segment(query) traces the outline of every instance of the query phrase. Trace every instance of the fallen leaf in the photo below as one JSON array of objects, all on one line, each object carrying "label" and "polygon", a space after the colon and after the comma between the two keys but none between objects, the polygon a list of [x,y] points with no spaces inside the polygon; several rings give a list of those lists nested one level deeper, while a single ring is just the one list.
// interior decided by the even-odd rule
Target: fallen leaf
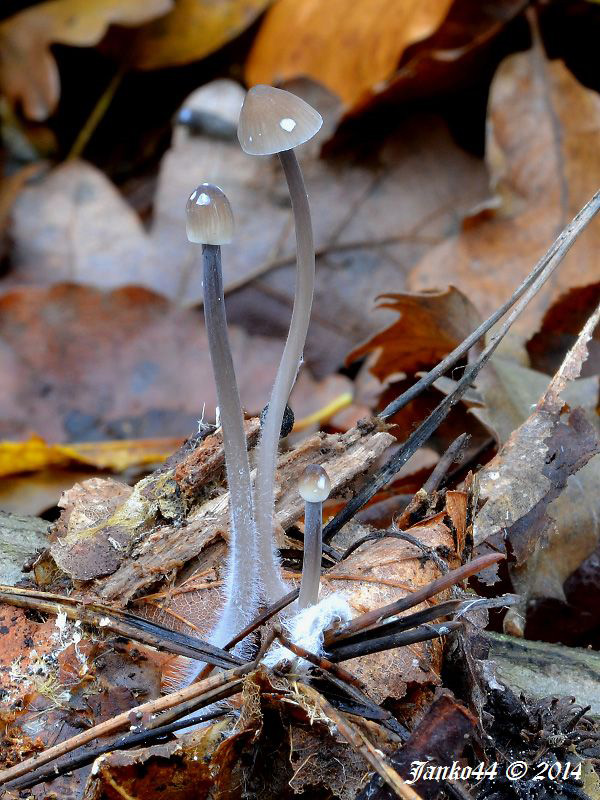
[{"label": "fallen leaf", "polygon": [[79,46],[90,46],[99,42],[111,24],[135,26],[164,14],[172,8],[174,0],[74,0],[50,0],[38,4],[15,15],[0,24],[0,85],[4,94],[13,102],[21,102],[26,117],[38,121],[45,120],[55,109],[60,95],[60,80],[57,66],[50,50],[52,43]]},{"label": "fallen leaf", "polygon": [[[223,248],[223,268],[230,320],[257,334],[286,336],[293,298],[295,247],[288,191],[276,160],[249,157],[240,150],[234,130],[243,96],[240,86],[230,81],[218,81],[195,92],[182,108],[210,110],[231,132],[216,139],[180,127],[175,130],[172,147],[163,157],[154,204],[154,214],[149,233],[145,234],[131,209],[101,173],[81,162],[60,166],[19,195],[14,210],[12,269],[3,280],[5,286],[33,283],[41,285],[65,280],[111,288],[131,284],[146,286],[180,302],[195,304],[203,299],[198,248],[186,241],[184,202],[198,182],[209,181],[219,184],[229,196],[236,220],[235,242]],[[378,329],[382,321],[365,312],[380,292],[402,285],[406,271],[426,250],[451,232],[467,209],[482,198],[486,187],[482,162],[458,149],[440,118],[423,116],[404,121],[384,142],[376,142],[370,151],[354,159],[320,159],[311,144],[299,149],[313,213],[318,260],[317,287],[305,359],[319,378],[336,370],[350,349]],[[328,115],[329,94],[316,104]]]},{"label": "fallen leaf", "polygon": [[493,40],[503,32],[507,24],[527,6],[523,0],[495,0],[491,2],[474,4],[469,0],[454,0],[447,15],[438,29],[430,36],[407,47],[396,71],[384,89],[372,99],[378,104],[389,103],[396,105],[413,99],[439,95],[444,91],[454,92],[463,87],[470,86],[489,70],[489,55]]},{"label": "fallen leaf", "polygon": [[440,361],[482,322],[480,316],[468,297],[453,287],[441,291],[380,295],[385,301],[377,307],[393,310],[401,316],[398,320],[347,355],[346,363],[349,364],[375,351],[375,357],[369,364],[369,369],[382,383],[394,376],[404,373],[413,375],[419,371],[429,369]]},{"label": "fallen leaf", "polygon": [[121,472],[131,467],[154,465],[163,461],[181,444],[182,438],[149,439],[145,440],[123,440],[106,442],[76,443],[65,445],[48,444],[42,437],[34,436],[24,442],[0,442],[0,476],[4,476],[43,469],[72,467],[83,464],[102,470]]},{"label": "fallen leaf", "polygon": [[[582,86],[560,61],[547,61],[538,45],[528,52],[509,56],[501,65],[492,82],[489,101],[486,154],[494,200],[485,211],[466,221],[461,232],[430,251],[412,271],[408,283],[413,290],[438,285],[441,278],[465,291],[479,310],[486,316],[503,303],[548,248],[558,233],[593,195],[600,182],[600,156],[596,144],[600,122],[600,98],[597,93]],[[596,256],[600,241],[600,227],[594,224],[581,235],[572,251],[515,323],[514,329],[527,338],[538,325],[544,310],[557,295],[574,286],[592,282],[597,278]]]},{"label": "fallen leaf", "polygon": [[[133,287],[107,292],[71,285],[58,285],[48,289],[28,287],[0,295],[0,369],[7,377],[0,390],[0,436],[13,440],[36,433],[53,442],[156,437],[183,437],[194,431],[204,411],[205,419],[214,419],[216,397],[202,312],[178,307],[151,291]],[[283,346],[275,340],[246,334],[235,327],[229,332],[242,402],[247,410],[256,414],[266,405]],[[154,457],[149,454],[135,456],[124,442],[113,445],[81,444],[77,453],[69,453],[75,461],[118,467],[132,458]],[[321,389],[306,370],[302,370],[290,402],[300,418],[310,408],[311,397]],[[30,468],[34,447],[23,448],[23,468]]]},{"label": "fallen leaf", "polygon": [[[407,542],[392,538],[369,542],[324,574],[323,592],[338,591],[346,597],[354,616],[384,606],[425,585],[439,576],[439,571],[432,561],[423,559],[422,551]],[[444,644],[442,638],[431,641],[372,654],[348,660],[344,666],[364,683],[371,698],[378,703],[391,699],[398,700],[404,696],[408,687],[420,686],[426,691],[440,683],[439,677]],[[458,566],[452,534],[442,521],[411,527],[409,532],[430,548],[445,547],[451,555],[451,567]],[[447,599],[450,594],[442,593],[436,597],[436,602]],[[415,696],[415,705],[419,705]]]},{"label": "fallen leaf", "polygon": [[[444,689],[440,691],[423,716],[412,731],[410,737],[401,748],[392,754],[389,760],[392,765],[406,781],[411,778],[414,765],[420,762],[429,762],[437,765],[449,767],[460,758],[471,736],[476,734],[478,722],[475,716],[456,700],[450,692]],[[396,795],[386,786],[382,786],[374,777],[356,800],[395,800]],[[440,789],[439,781],[420,780],[411,784],[423,800],[435,800],[439,797]]]},{"label": "fallen leaf", "polygon": [[300,76],[307,76],[321,83],[337,94],[348,108],[353,108],[373,93],[381,90],[394,73],[403,52],[410,45],[429,36],[440,26],[452,4],[452,0],[431,0],[425,3],[414,0],[357,0],[349,6],[344,0],[330,0],[326,7],[318,0],[306,0],[300,5],[294,0],[279,0],[267,14],[256,38],[245,68],[246,81],[250,85],[262,83],[275,84]]},{"label": "fallen leaf", "polygon": [[171,12],[157,20],[141,26],[133,34],[113,35],[103,44],[103,49],[137,69],[158,69],[180,65],[201,59],[215,51],[247,29],[273,0],[220,0],[216,3],[211,0],[177,0]]},{"label": "fallen leaf", "polygon": [[[545,314],[540,329],[527,343],[527,351],[532,365],[535,369],[551,374],[557,370],[567,351],[574,343],[580,330],[600,300],[600,282],[571,289],[554,303]],[[589,355],[582,369],[583,376],[600,374],[600,335],[597,330],[588,346]]]},{"label": "fallen leaf", "polygon": [[21,192],[14,205],[12,233],[15,243],[13,256],[17,283],[44,285],[70,281],[106,288],[128,285],[148,286],[168,295],[168,286],[176,282],[175,273],[160,264],[138,216],[123,200],[116,188],[101,171],[83,162],[69,161],[30,182]]}]

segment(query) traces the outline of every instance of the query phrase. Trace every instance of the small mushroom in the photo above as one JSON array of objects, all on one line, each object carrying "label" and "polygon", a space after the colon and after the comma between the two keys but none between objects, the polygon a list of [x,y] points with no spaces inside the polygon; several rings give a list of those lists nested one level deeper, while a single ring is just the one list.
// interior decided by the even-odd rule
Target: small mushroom
[{"label": "small mushroom", "polygon": [[259,567],[261,571],[261,583],[268,603],[276,602],[288,590],[281,576],[278,556],[275,550],[274,523],[274,483],[279,435],[284,411],[301,363],[311,311],[314,289],[315,257],[310,209],[302,174],[293,148],[312,138],[323,124],[319,113],[298,97],[285,91],[261,85],[253,87],[247,94],[239,117],[238,136],[244,152],[255,155],[278,154],[287,180],[295,221],[297,252],[297,264],[294,306],[288,336],[269,402],[268,411],[258,447],[256,489],[256,518],[258,538]]},{"label": "small mushroom", "polygon": [[321,567],[322,547],[322,509],[323,503],[329,496],[331,489],[331,484],[328,474],[321,465],[312,464],[306,467],[299,484],[298,490],[305,503],[304,547],[303,564],[301,583],[298,605],[300,611],[318,602]]},{"label": "small mushroom", "polygon": [[220,620],[211,637],[213,644],[224,645],[255,616],[258,608],[258,585],[254,567],[256,558],[256,536],[250,468],[243,423],[243,416],[228,336],[221,268],[221,244],[230,242],[233,236],[234,220],[228,199],[219,187],[204,182],[189,197],[186,208],[186,224],[188,239],[192,242],[202,244],[204,311],[210,355],[216,385],[222,430],[229,497],[231,527],[225,591],[226,599]]}]

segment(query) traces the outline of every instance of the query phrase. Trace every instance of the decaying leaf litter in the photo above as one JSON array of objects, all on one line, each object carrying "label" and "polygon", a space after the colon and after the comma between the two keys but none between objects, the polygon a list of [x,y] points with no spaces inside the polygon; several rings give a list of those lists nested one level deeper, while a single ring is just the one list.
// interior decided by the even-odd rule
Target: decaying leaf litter
[{"label": "decaying leaf litter", "polygon": [[[323,463],[333,482],[323,554],[321,596],[346,595],[354,620],[327,635],[325,654],[316,656],[293,644],[276,616],[257,619],[264,648],[274,636],[313,667],[275,669],[204,648],[220,603],[229,532],[222,441],[212,422],[215,403],[199,305],[203,301],[196,255],[185,240],[183,200],[200,180],[218,181],[231,197],[238,220],[238,241],[224,259],[234,353],[245,409],[256,414],[264,404],[282,347],[271,337],[285,332],[292,300],[293,231],[283,181],[272,163],[241,157],[234,135],[242,89],[231,80],[207,84],[184,101],[170,149],[163,158],[148,229],[104,173],[81,160],[29,171],[7,189],[10,268],[4,277],[1,359],[10,381],[0,397],[5,439],[1,453],[3,474],[86,465],[115,472],[68,484],[45,553],[38,550],[44,522],[32,520],[32,543],[14,551],[8,585],[29,553],[25,588],[2,587],[3,653],[5,769],[0,778],[34,797],[152,797],[161,785],[179,797],[239,793],[243,784],[246,796],[436,797],[530,796],[534,782],[405,784],[411,759],[432,754],[437,761],[549,757],[583,763],[582,779],[544,786],[545,796],[594,797],[594,722],[567,698],[540,705],[514,694],[486,660],[485,608],[507,608],[504,629],[523,637],[531,605],[548,598],[562,603],[579,580],[595,586],[598,385],[593,334],[598,320],[593,222],[562,261],[575,236],[572,226],[543,259],[543,251],[596,190],[597,96],[558,62],[548,60],[536,35],[530,52],[508,56],[494,75],[489,98],[486,158],[494,202],[490,203],[483,164],[456,145],[441,119],[418,110],[391,133],[376,133],[377,151],[320,156],[319,147],[331,148],[341,116],[430,90],[431,78],[446,60],[457,84],[523,4],[479,12],[466,24],[461,2],[387,8],[386,42],[359,81],[360,61],[321,62],[309,29],[319,4],[308,3],[297,37],[309,45],[301,55],[274,63],[272,48],[295,15],[294,5],[281,0],[264,17],[246,63],[247,82],[280,80],[315,104],[326,118],[320,141],[299,151],[315,215],[317,288],[305,366],[291,402],[301,423],[278,458],[276,495],[277,539],[289,588],[299,585],[304,513],[296,487],[307,462]],[[251,23],[265,3],[215,16],[200,37],[189,33],[191,15],[209,12],[184,1],[120,16],[100,2],[68,32],[72,0],[61,0],[51,11],[29,86],[14,83],[15,67],[3,56],[1,79],[7,95],[22,98],[25,115],[42,121],[56,105],[60,90],[47,42],[93,43],[115,20],[134,27],[110,32],[99,47],[122,63],[105,101],[129,72],[199,59]],[[539,258],[544,287],[514,315],[519,336],[476,338],[414,398],[409,389],[496,310]],[[196,653],[219,668],[180,694],[160,694],[175,658]],[[40,24],[35,9],[2,25],[4,53],[12,35]],[[363,35],[370,4],[361,3],[343,20],[347,35]],[[187,712],[206,719],[209,726],[171,739]],[[142,479],[139,473],[185,440],[166,464]],[[26,520],[0,519],[7,542]],[[252,455],[260,425],[249,418],[245,430]],[[366,311],[379,294],[388,294],[387,313]],[[228,696],[220,718],[210,721],[212,703]],[[365,501],[376,529],[355,515]],[[463,580],[480,571],[479,596]],[[325,89],[294,79],[303,73],[323,82]],[[597,197],[583,212],[587,224],[598,208]],[[428,284],[440,292],[398,294]],[[73,149],[81,152],[90,134],[84,129]],[[462,292],[444,287],[453,273]],[[333,4],[329,24],[334,24],[342,4]],[[333,375],[347,357],[350,373]]]}]

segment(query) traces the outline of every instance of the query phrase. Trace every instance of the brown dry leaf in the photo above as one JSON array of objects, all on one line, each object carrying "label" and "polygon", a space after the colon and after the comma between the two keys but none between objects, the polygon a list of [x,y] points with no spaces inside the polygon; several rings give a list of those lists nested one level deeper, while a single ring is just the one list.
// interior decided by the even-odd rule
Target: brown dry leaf
[{"label": "brown dry leaf", "polygon": [[[439,577],[439,570],[431,561],[423,559],[421,550],[406,542],[394,538],[366,543],[342,562],[326,572],[322,584],[324,593],[337,590],[346,597],[355,615],[386,605]],[[438,684],[443,650],[443,641],[439,639],[349,660],[343,664],[366,685],[368,695],[378,703],[390,698],[398,700],[404,696],[408,685],[422,687],[427,690]],[[451,568],[458,566],[452,534],[442,521],[412,527],[409,532],[430,548],[445,547],[452,555]],[[436,596],[436,602],[447,598],[447,593]],[[418,705],[416,695],[413,701]],[[360,580],[367,577],[369,582]],[[393,585],[385,585],[388,580]]]},{"label": "brown dry leaf", "polygon": [[389,327],[372,337],[349,354],[346,361],[350,363],[374,351],[376,355],[369,365],[369,369],[382,383],[391,377],[403,373],[411,374],[430,368],[439,362],[482,322],[480,316],[468,298],[453,287],[444,290],[418,293],[387,294],[380,296],[388,302],[380,303],[379,308],[387,308],[399,313],[400,318]]},{"label": "brown dry leaf", "polygon": [[[471,735],[476,735],[479,723],[476,717],[453,697],[449,690],[441,690],[411,733],[410,738],[390,756],[389,761],[402,777],[407,780],[412,777],[411,772],[413,764],[420,761],[428,761],[441,765],[450,765],[462,755]],[[374,776],[363,792],[358,796],[356,800],[396,800],[396,795],[386,786],[381,786]],[[440,793],[439,783],[435,781],[419,780],[413,786],[422,800],[437,800]]]},{"label": "brown dry leaf", "polygon": [[167,13],[173,7],[173,0],[51,0],[39,4],[11,17],[0,25],[0,85],[4,94],[12,101],[21,103],[26,116],[33,120],[40,121],[46,119],[54,110],[59,99],[60,85],[58,70],[50,49],[53,43],[80,46],[90,46],[99,42],[111,24],[135,26]]},{"label": "brown dry leaf", "polygon": [[446,17],[439,28],[429,37],[408,47],[404,53],[399,67],[386,88],[373,99],[378,103],[390,101],[396,105],[416,97],[420,98],[430,95],[438,95],[446,90],[455,91],[459,87],[473,84],[474,76],[489,68],[488,54],[491,42],[515,16],[521,13],[527,4],[524,0],[495,0],[491,2],[473,4],[470,0],[454,0]]},{"label": "brown dry leaf", "polygon": [[[178,128],[161,165],[151,230],[146,235],[132,211],[100,172],[81,162],[60,166],[37,183],[29,185],[17,200],[14,211],[12,272],[4,278],[4,286],[26,283],[47,284],[66,279],[108,288],[133,283],[149,287],[183,303],[198,303],[202,297],[198,248],[186,241],[184,201],[200,181],[216,182],[228,194],[236,217],[236,240],[222,250],[225,287],[242,286],[258,275],[259,279],[229,297],[229,319],[256,333],[285,336],[293,298],[295,246],[288,192],[277,161],[246,156],[240,149],[234,130],[243,96],[240,86],[230,81],[218,81],[195,92],[183,106],[212,112],[231,127],[231,139],[214,139]],[[311,202],[319,260],[313,317],[305,354],[307,362],[320,377],[335,371],[350,349],[378,329],[382,321],[367,313],[378,294],[392,286],[401,288],[407,269],[458,225],[461,215],[485,194],[485,177],[482,162],[458,149],[442,120],[426,115],[405,121],[389,138],[359,160],[319,160],[318,142],[299,149]],[[332,97],[321,92],[310,98],[326,115]]]},{"label": "brown dry leaf", "polygon": [[343,0],[331,0],[325,5],[319,0],[305,0],[300,4],[295,0],[279,0],[267,14],[255,41],[246,65],[245,74],[248,85],[260,83],[275,84],[301,76],[309,77],[327,87],[341,98],[348,109],[362,103],[373,93],[381,90],[393,74],[403,53],[408,46],[431,35],[442,23],[452,4],[452,0],[356,0],[351,5]]},{"label": "brown dry leaf", "polygon": [[[580,84],[560,61],[547,61],[537,45],[533,50],[508,57],[501,65],[492,83],[488,111],[488,135],[486,153],[494,199],[489,208],[466,222],[461,233],[431,250],[412,272],[409,286],[416,289],[450,283],[464,290],[483,314],[488,315],[503,302],[547,249],[558,233],[593,195],[600,183],[600,152],[596,146],[600,127],[600,96]],[[543,311],[561,291],[597,279],[597,253],[600,246],[600,226],[592,225],[578,240],[575,247],[514,325],[520,334],[530,335],[540,321]]]},{"label": "brown dry leaf", "polygon": [[[595,513],[588,514],[588,524],[580,529],[577,518],[571,530],[564,522],[572,517],[572,504],[581,504],[581,495],[585,490],[577,480],[571,482],[571,495],[562,510],[549,504],[561,498],[569,477],[580,470],[600,449],[597,433],[580,407],[564,416],[564,390],[578,375],[587,355],[587,344],[600,318],[600,307],[597,308],[530,416],[510,437],[498,454],[479,474],[482,501],[487,501],[477,515],[474,526],[475,544],[506,539],[516,567],[528,572],[527,578],[518,582],[526,594],[530,589],[550,597],[562,592],[562,582],[594,549],[598,536],[595,522],[590,528],[589,519],[595,520]],[[546,559],[546,566],[553,561],[551,581],[547,571],[545,586],[541,576],[536,586],[536,565],[539,558]],[[564,533],[569,530],[576,532],[576,548],[572,539]],[[593,470],[592,479],[596,482],[598,465],[594,462]],[[557,527],[562,532],[564,541],[556,536]],[[547,546],[551,548],[542,556]],[[556,578],[563,571],[562,579]]]},{"label": "brown dry leaf", "polygon": [[127,65],[140,69],[157,69],[185,64],[198,60],[215,51],[247,29],[273,0],[218,0],[177,0],[173,9],[165,16],[141,27],[130,35],[114,36],[105,43],[106,49],[123,61],[124,52]]},{"label": "brown dry leaf", "polygon": [[[362,344],[348,355],[346,362],[350,363],[359,358],[369,355],[365,366],[380,381],[379,394],[374,403],[380,410],[415,382],[418,372],[431,369],[480,324],[480,315],[466,295],[451,287],[445,290],[417,293],[401,293],[382,296],[391,299],[389,303],[380,304],[379,308],[388,308],[400,314],[400,318]],[[472,454],[479,450],[489,438],[486,430],[466,414],[467,402],[461,402],[455,406],[430,439],[427,445],[442,453],[457,436],[468,430],[470,435],[467,451]],[[441,400],[440,392],[453,388],[454,384],[449,378],[434,383],[435,388],[423,393],[390,419],[395,436],[402,442],[431,413]],[[402,375],[406,376],[403,381],[397,379]],[[475,393],[469,392],[467,400]]]},{"label": "brown dry leaf", "polygon": [[34,436],[23,442],[0,442],[0,477],[26,472],[86,465],[102,470],[121,472],[134,466],[143,466],[154,465],[163,461],[182,443],[181,437],[173,438],[111,441],[107,442],[76,443],[65,445],[49,444],[39,436]]},{"label": "brown dry leaf", "polygon": [[[226,782],[230,777],[227,765],[219,762],[218,749],[230,725],[229,721],[218,721],[211,725],[174,742],[148,747],[137,748],[132,751],[116,751],[103,756],[95,762],[97,766],[86,785],[82,800],[99,800],[103,798],[143,798],[147,800],[161,800],[167,796],[177,800],[205,800],[216,783]],[[234,734],[232,738],[236,740],[241,737]],[[176,791],[170,791],[171,787],[177,787]]]},{"label": "brown dry leaf", "polygon": [[[527,350],[532,366],[540,371],[552,374],[558,369],[567,351],[574,343],[580,330],[600,300],[600,283],[596,283],[572,289],[560,297],[546,312],[540,330],[527,342]],[[582,369],[582,376],[600,374],[600,333],[596,331],[588,347],[589,355]]]},{"label": "brown dry leaf", "polygon": [[[12,744],[15,753],[3,747],[0,760],[6,765],[20,761],[31,752],[18,751],[20,739],[30,743],[36,740],[45,748],[65,740],[89,726],[109,718],[142,702],[158,697],[160,693],[160,666],[149,649],[125,646],[114,639],[101,639],[59,616],[40,623],[26,610],[0,604],[0,689],[3,698],[2,713],[15,713],[11,731],[15,737]],[[54,780],[51,788],[62,798],[80,798],[86,776],[92,765]],[[46,786],[42,784],[31,791],[33,797],[40,800],[47,797]]]},{"label": "brown dry leaf", "polygon": [[123,199],[115,187],[101,171],[83,162],[69,161],[30,181],[14,203],[12,234],[15,242],[13,256],[15,283],[41,285],[70,281],[105,288],[127,285],[147,286],[169,296],[168,286],[177,282],[176,273],[159,261],[137,215]]},{"label": "brown dry leaf", "polygon": [[[28,287],[0,295],[0,371],[7,377],[0,391],[0,436],[13,440],[35,432],[54,442],[161,436],[186,436],[195,430],[204,410],[206,419],[214,419],[216,395],[201,311],[172,306],[166,299],[147,290],[133,287],[107,292],[70,285],[58,285],[48,289]],[[257,336],[251,337],[235,327],[230,333],[242,401],[248,410],[257,414],[266,404],[282,349],[280,342]],[[291,403],[299,417],[303,416],[312,392],[319,388],[306,370],[301,371]],[[85,444],[77,459],[85,460],[85,450],[95,464],[109,466],[111,444],[100,447]],[[24,458],[23,467],[28,469],[30,462]],[[113,446],[128,448],[125,443]]]}]

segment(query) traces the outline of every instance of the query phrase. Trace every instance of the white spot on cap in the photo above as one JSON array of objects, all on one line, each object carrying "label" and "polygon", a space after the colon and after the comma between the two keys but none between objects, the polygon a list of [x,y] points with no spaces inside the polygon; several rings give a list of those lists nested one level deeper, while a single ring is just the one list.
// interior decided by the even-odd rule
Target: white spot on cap
[{"label": "white spot on cap", "polygon": [[205,206],[210,204],[211,203],[211,199],[208,194],[207,194],[203,192],[198,195],[198,196],[196,200],[196,204],[199,205]]},{"label": "white spot on cap", "polygon": [[291,132],[296,126],[296,121],[290,118],[282,118],[279,124],[281,128],[287,132]]}]

